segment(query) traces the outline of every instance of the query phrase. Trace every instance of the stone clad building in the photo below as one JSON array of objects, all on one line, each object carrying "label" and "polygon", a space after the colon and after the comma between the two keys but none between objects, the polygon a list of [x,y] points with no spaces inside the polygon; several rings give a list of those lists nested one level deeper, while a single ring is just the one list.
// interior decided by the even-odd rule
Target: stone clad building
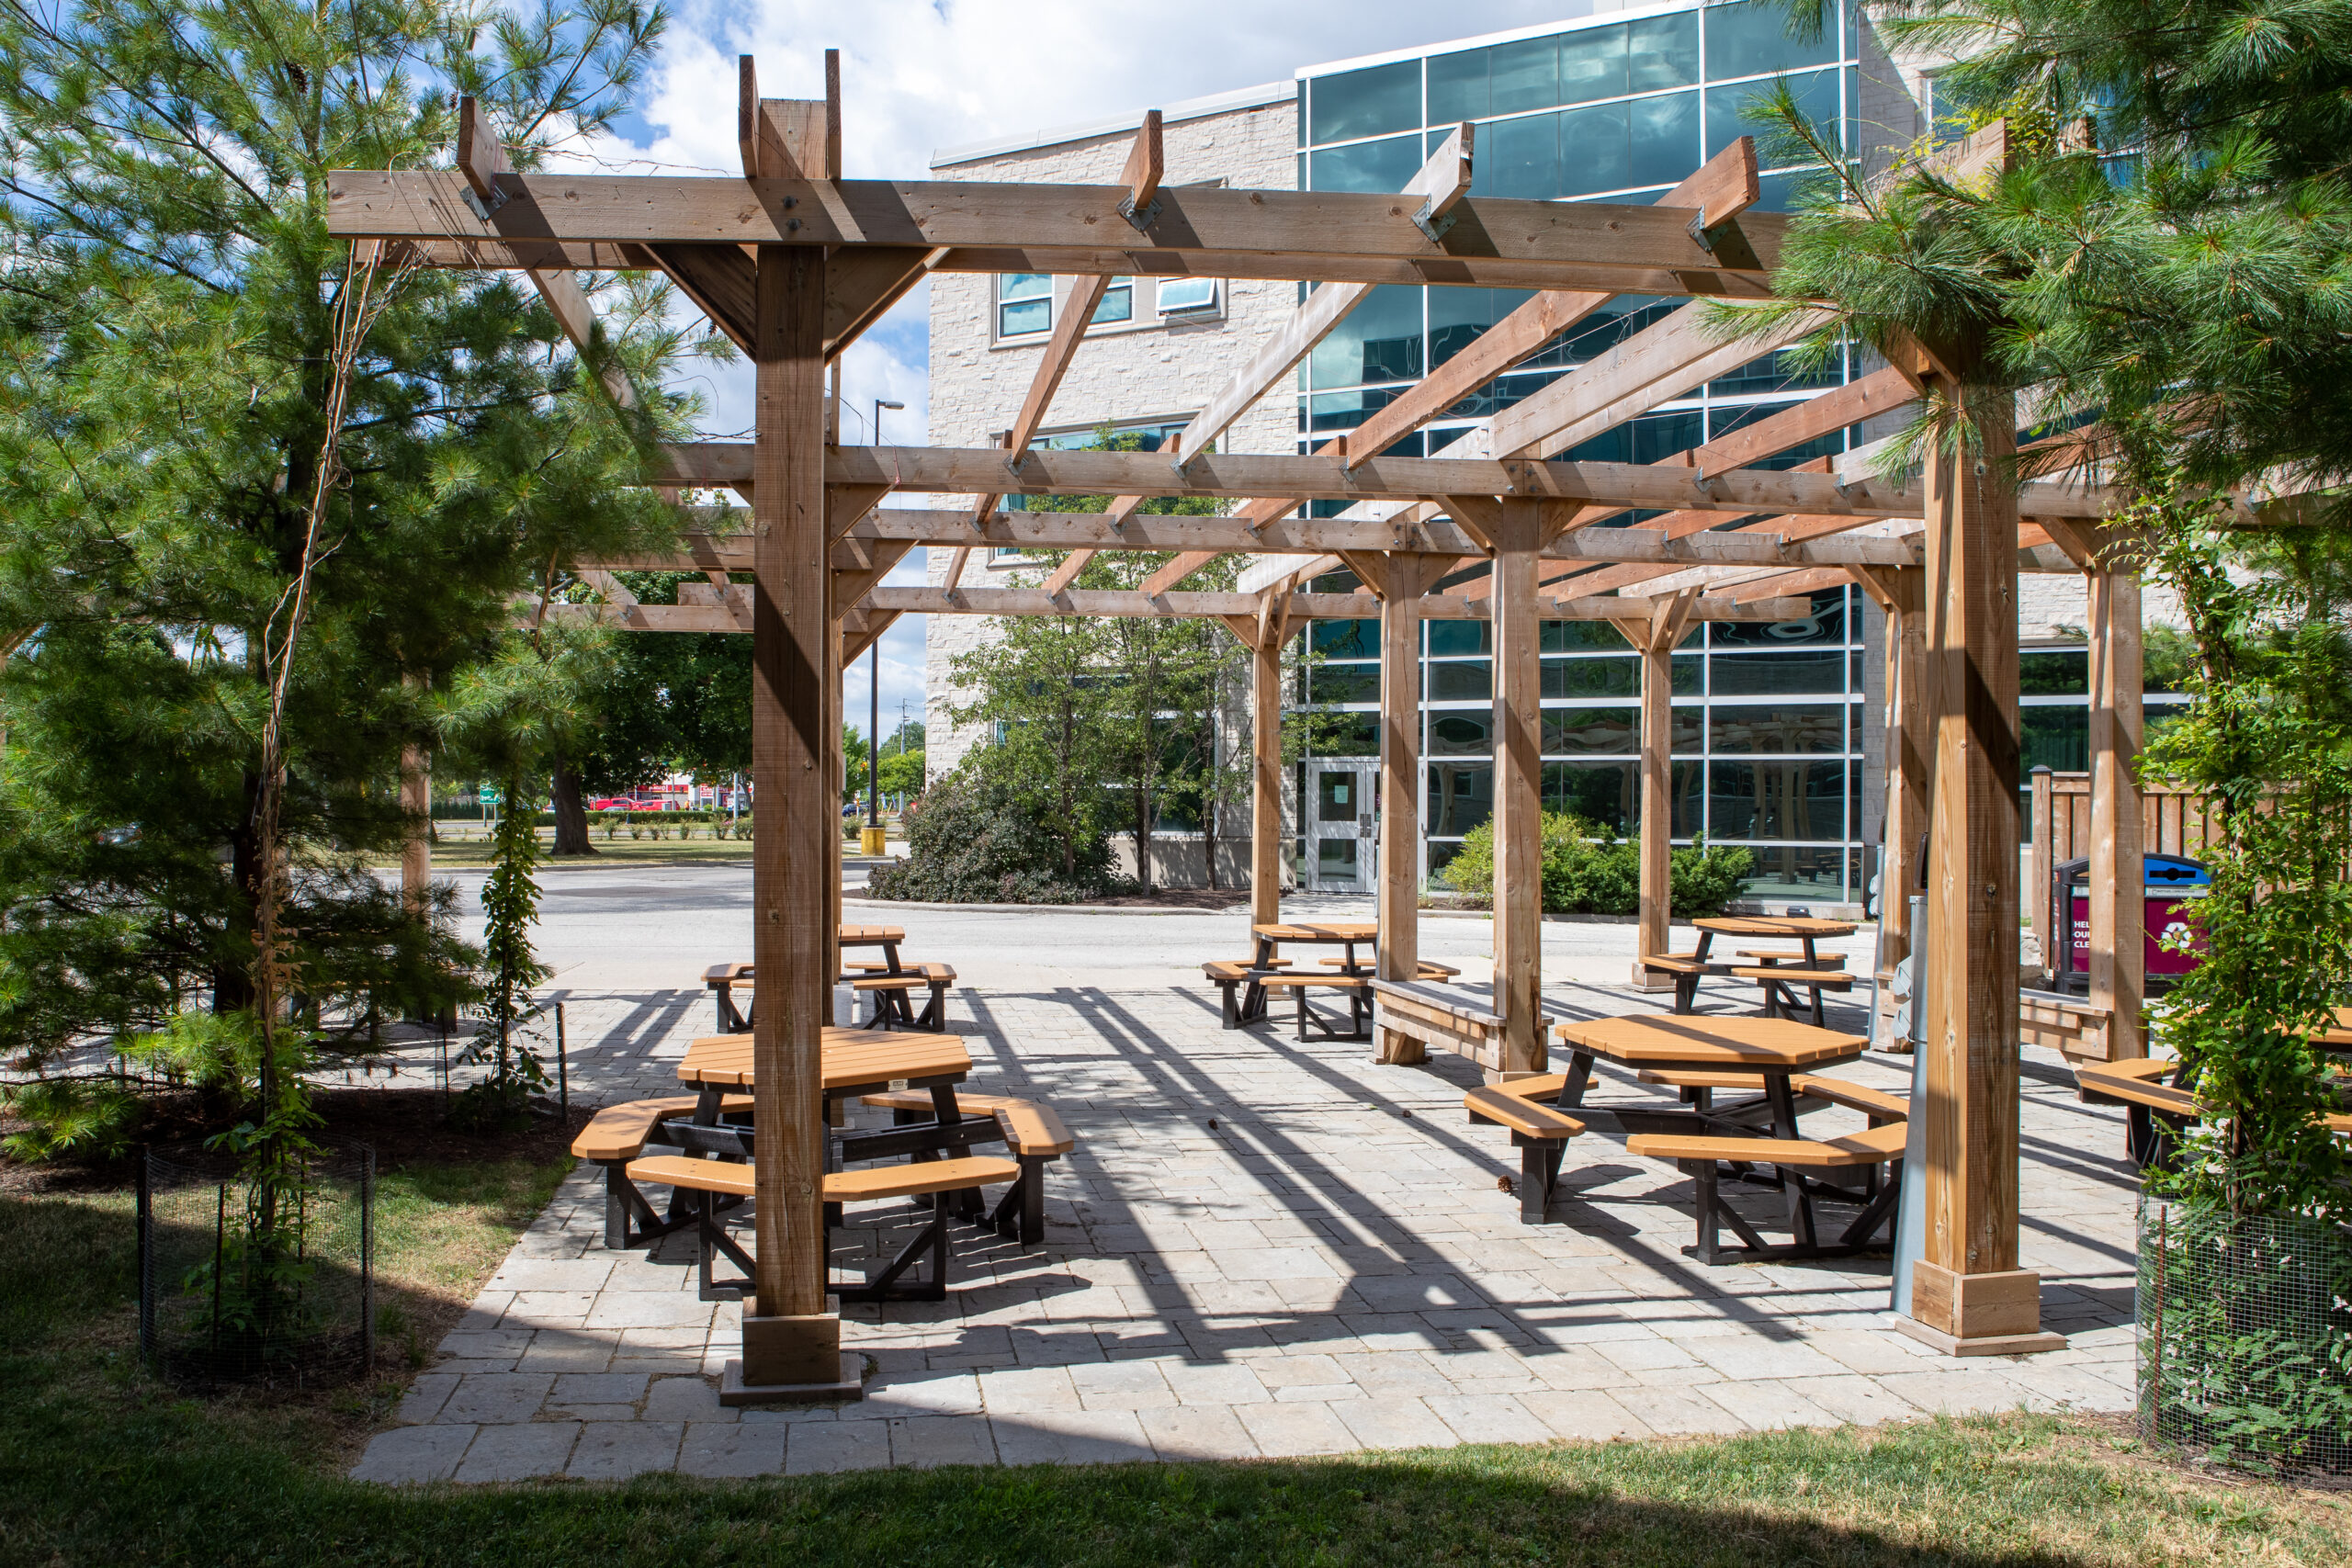
[{"label": "stone clad building", "polygon": [[[1564,0],[1557,24],[1299,69],[1294,81],[1162,107],[1167,185],[1396,191],[1454,123],[1476,124],[1476,193],[1532,199],[1651,201],[1754,125],[1747,104],[1781,74],[1814,118],[1871,164],[1934,127],[1934,61],[1893,61],[1849,6],[1817,40],[1791,39],[1774,0],[1724,5]],[[1857,588],[1816,592],[1809,618],[1779,626],[1702,626],[1677,654],[1673,836],[1749,844],[1758,859],[1751,897],[1827,910],[1860,905],[1883,797],[1882,617]],[[1085,446],[1106,423],[1153,447],[1180,429],[1298,304],[1295,283],[1116,279],[1047,413],[1038,442]],[[1527,298],[1510,290],[1381,287],[1306,357],[1292,388],[1265,395],[1222,437],[1226,451],[1298,452],[1359,423]],[[993,446],[1021,406],[1069,281],[1021,275],[952,275],[932,283],[930,438],[934,445]],[[1638,684],[1634,658],[1607,626],[1554,622],[1544,636],[1544,797],[1605,832],[1632,835],[1638,807]],[[1439,872],[1491,800],[1491,689],[1486,623],[1430,622],[1423,635],[1423,874]],[[1581,459],[1655,462],[1876,368],[1859,350],[1825,370],[1767,355],[1563,455]],[[2084,767],[2087,729],[2085,592],[2078,577],[2025,576],[2020,584],[2025,766]],[[1368,723],[1292,773],[1287,819],[1302,884],[1336,890],[1370,888],[1372,867],[1358,810],[1376,788]],[[940,152],[937,177],[1116,183],[1145,106],[1131,116]],[[1491,417],[1682,303],[1626,297],[1604,308],[1395,449],[1420,453]],[[1304,699],[1368,715],[1377,705],[1373,622],[1317,625]],[[932,615],[927,633],[929,760],[944,772],[986,739],[952,724],[950,659],[992,631],[983,617]],[[1886,432],[1860,425],[1775,458],[1781,467],[1852,450]],[[1220,815],[1221,866],[1246,865],[1247,802]],[[1762,205],[1785,209],[1804,173],[1766,159]],[[1032,562],[1006,551],[967,566],[965,585],[984,586]],[[1173,882],[1199,879],[1198,840],[1174,844],[1158,872]],[[951,551],[932,550],[929,579],[941,581]],[[2152,592],[2148,620],[2168,618]]]}]

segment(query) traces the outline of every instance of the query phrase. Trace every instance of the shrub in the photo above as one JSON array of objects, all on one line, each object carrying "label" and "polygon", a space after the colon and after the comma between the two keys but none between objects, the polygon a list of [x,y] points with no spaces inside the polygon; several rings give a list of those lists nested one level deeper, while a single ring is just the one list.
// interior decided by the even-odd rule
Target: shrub
[{"label": "shrub", "polygon": [[1117,889],[1120,882],[1112,870],[1108,834],[1096,832],[1080,841],[1074,878],[1062,875],[1059,835],[1050,832],[1002,785],[978,770],[966,769],[934,784],[902,818],[910,854],[903,865],[876,869],[866,885],[869,897],[933,902],[1010,903],[1068,903]]},{"label": "shrub", "polygon": [[[1639,908],[1639,847],[1635,842],[1595,836],[1595,829],[1571,814],[1544,813],[1541,829],[1543,906],[1550,913],[1634,914]],[[1670,909],[1677,917],[1717,913],[1740,893],[1752,868],[1752,853],[1743,847],[1708,846],[1702,840],[1690,848],[1673,850],[1670,859]],[[1473,829],[1442,875],[1474,902],[1492,907],[1494,828],[1490,820]]]},{"label": "shrub", "polygon": [[116,1158],[127,1150],[141,1112],[138,1099],[104,1080],[55,1078],[37,1080],[6,1089],[6,1102],[28,1125],[0,1141],[0,1146],[10,1157],[28,1162],[44,1161],[65,1155]]}]

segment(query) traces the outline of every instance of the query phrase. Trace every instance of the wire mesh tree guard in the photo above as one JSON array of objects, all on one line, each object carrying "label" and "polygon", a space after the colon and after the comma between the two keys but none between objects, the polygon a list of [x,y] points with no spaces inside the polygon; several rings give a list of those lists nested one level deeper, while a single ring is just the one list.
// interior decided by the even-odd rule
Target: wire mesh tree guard
[{"label": "wire mesh tree guard", "polygon": [[254,1383],[298,1389],[343,1382],[365,1374],[374,1359],[375,1158],[368,1145],[346,1143],[322,1145],[297,1157],[291,1179],[272,1190],[242,1169],[236,1156],[189,1144],[150,1150],[140,1162],[138,1201],[140,1343],[143,1363],[170,1381],[197,1385]]},{"label": "wire mesh tree guard", "polygon": [[2138,1258],[2139,1416],[2143,1438],[2154,1445],[2189,1451],[2221,1463],[2266,1471],[2352,1472],[2352,1229],[2306,1215],[2236,1217],[2205,1207],[2148,1200],[2141,1208]]}]

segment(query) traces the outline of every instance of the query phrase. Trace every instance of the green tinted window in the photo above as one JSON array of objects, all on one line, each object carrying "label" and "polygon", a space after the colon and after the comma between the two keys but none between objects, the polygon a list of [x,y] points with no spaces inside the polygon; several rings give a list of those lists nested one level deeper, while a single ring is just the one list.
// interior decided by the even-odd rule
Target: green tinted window
[{"label": "green tinted window", "polygon": [[1429,652],[1435,657],[1484,655],[1491,651],[1491,623],[1484,621],[1428,621]]},{"label": "green tinted window", "polygon": [[1843,644],[1846,640],[1844,611],[1845,596],[1843,589],[1829,589],[1812,595],[1812,615],[1806,619],[1781,623],[1727,622],[1713,624],[1710,634],[1713,647],[1719,649],[1800,647],[1821,644]]},{"label": "green tinted window", "polygon": [[[1792,160],[1772,155],[1768,140],[1774,124],[1755,110],[1759,99],[1773,89],[1771,83],[1760,82],[1710,88],[1706,94],[1706,154],[1712,157],[1743,134],[1758,137],[1759,158],[1766,166],[1784,165]],[[1804,117],[1834,143],[1840,138],[1837,72],[1826,70],[1790,76],[1786,82]]]},{"label": "green tinted window", "polygon": [[1844,838],[1846,765],[1841,761],[1709,762],[1709,835],[1715,840],[1840,840]]},{"label": "green tinted window", "polygon": [[1699,95],[1689,93],[1634,101],[1630,106],[1630,146],[1627,185],[1635,186],[1678,183],[1694,172],[1700,164]]},{"label": "green tinted window", "polygon": [[1492,697],[1490,665],[1488,660],[1433,661],[1428,665],[1428,699],[1433,701],[1484,701]]},{"label": "green tinted window", "polygon": [[1310,177],[1314,190],[1390,193],[1400,191],[1425,162],[1418,134],[1318,151],[1310,155]]},{"label": "green tinted window", "polygon": [[1845,688],[1845,656],[1838,651],[1794,653],[1717,654],[1712,659],[1712,694],[1715,695],[1772,695],[1812,693],[1842,693]]},{"label": "green tinted window", "polygon": [[1376,288],[1312,351],[1312,378],[1317,388],[1350,386],[1371,381],[1409,379],[1422,372],[1422,291],[1419,287],[1388,285]]},{"label": "green tinted window", "polygon": [[2088,707],[2069,705],[2020,707],[2020,775],[2038,766],[2047,766],[2057,772],[2084,772],[2088,768]]},{"label": "green tinted window", "polygon": [[1710,80],[1785,71],[1833,62],[1838,58],[1838,41],[1836,17],[1827,16],[1817,38],[1804,40],[1792,35],[1789,8],[1776,0],[1748,0],[1745,4],[1712,5],[1705,7],[1706,68]]},{"label": "green tinted window", "polygon": [[1558,117],[1561,149],[1561,194],[1574,196],[1621,188],[1632,183],[1629,172],[1629,105],[1620,103],[1565,111]]},{"label": "green tinted window", "polygon": [[1372,703],[1379,701],[1379,670],[1377,665],[1355,664],[1326,664],[1312,667],[1308,671],[1310,700],[1317,704]]},{"label": "green tinted window", "polygon": [[1420,127],[1420,61],[1414,60],[1313,79],[1310,85],[1312,141],[1318,143],[1387,134]]},{"label": "green tinted window", "polygon": [[1550,200],[1562,194],[1558,115],[1540,114],[1483,126],[1474,172],[1474,194],[1518,199]]},{"label": "green tinted window", "polygon": [[1549,37],[1495,46],[1488,51],[1490,113],[1501,115],[1555,107],[1562,102],[1559,62],[1559,39]]},{"label": "green tinted window", "polygon": [[1492,802],[1492,768],[1490,763],[1436,763],[1428,768],[1429,833],[1450,838],[1464,834],[1490,818]]},{"label": "green tinted window", "polygon": [[1691,85],[1699,80],[1698,23],[1694,13],[1687,11],[1628,23],[1627,63],[1629,90],[1636,92]]},{"label": "green tinted window", "polygon": [[1377,658],[1379,651],[1379,623],[1374,619],[1310,622],[1309,647],[1311,651],[1334,659]]},{"label": "green tinted window", "polygon": [[1615,653],[1624,652],[1627,645],[1623,635],[1612,625],[1599,621],[1545,621],[1541,626],[1541,650],[1547,653],[1589,649]]},{"label": "green tinted window", "polygon": [[1606,762],[1602,763],[1545,763],[1543,772],[1543,796],[1544,810],[1573,814],[1599,832],[1628,837],[1637,827],[1639,802],[1638,768],[1633,763]]},{"label": "green tinted window", "polygon": [[1584,29],[1559,38],[1559,102],[1572,104],[1618,96],[1627,92],[1626,50],[1628,30],[1622,25]]},{"label": "green tinted window", "polygon": [[1489,113],[1487,50],[1476,50],[1431,57],[1426,62],[1428,75],[1428,122],[1433,126],[1483,118]]}]

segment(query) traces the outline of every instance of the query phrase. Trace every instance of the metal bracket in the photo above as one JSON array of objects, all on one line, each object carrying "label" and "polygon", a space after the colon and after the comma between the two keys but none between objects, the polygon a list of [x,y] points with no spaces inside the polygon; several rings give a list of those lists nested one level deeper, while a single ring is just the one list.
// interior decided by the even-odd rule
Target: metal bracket
[{"label": "metal bracket", "polygon": [[1131,196],[1121,199],[1117,209],[1119,215],[1139,232],[1148,232],[1163,209],[1163,200],[1156,196],[1148,206],[1138,211]]},{"label": "metal bracket", "polygon": [[492,197],[486,201],[476,194],[469,185],[461,187],[460,193],[467,205],[479,220],[488,223],[495,212],[505,205],[509,197],[503,187],[493,187]]},{"label": "metal bracket", "polygon": [[1443,237],[1456,223],[1455,218],[1449,216],[1437,216],[1435,212],[1436,201],[1432,197],[1413,215],[1412,220],[1417,229],[1432,243],[1440,243]]},{"label": "metal bracket", "polygon": [[1708,230],[1703,205],[1693,215],[1686,225],[1686,232],[1694,243],[1712,254],[1714,250],[1714,242]]}]

